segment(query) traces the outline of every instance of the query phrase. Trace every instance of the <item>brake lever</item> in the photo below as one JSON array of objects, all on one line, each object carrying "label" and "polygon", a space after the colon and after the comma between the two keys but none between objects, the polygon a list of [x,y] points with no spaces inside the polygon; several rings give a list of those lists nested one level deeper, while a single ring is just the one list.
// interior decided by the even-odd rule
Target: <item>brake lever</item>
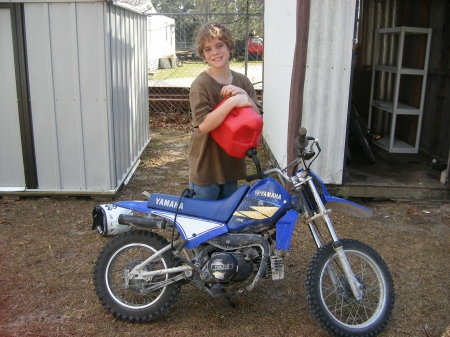
[{"label": "brake lever", "polygon": [[313,140],[313,142],[310,146],[310,147],[309,151],[312,152],[312,149],[315,144],[320,154],[321,150],[321,148],[320,148],[318,139],[316,139],[313,137],[307,137],[311,139],[308,140]]}]

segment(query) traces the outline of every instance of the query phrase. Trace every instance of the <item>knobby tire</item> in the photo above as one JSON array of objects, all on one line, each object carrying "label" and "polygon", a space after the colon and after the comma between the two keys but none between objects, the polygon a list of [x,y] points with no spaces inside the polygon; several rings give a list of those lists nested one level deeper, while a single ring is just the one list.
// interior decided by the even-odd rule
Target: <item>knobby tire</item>
[{"label": "knobby tire", "polygon": [[[156,276],[150,281],[131,279],[127,280],[128,272],[135,266],[144,261],[151,255],[169,244],[165,238],[153,232],[141,230],[133,230],[116,236],[104,246],[98,257],[94,269],[94,284],[96,293],[104,307],[117,318],[131,322],[148,322],[159,317],[172,307],[178,296],[181,289],[181,282],[172,283],[154,291],[146,293],[145,289],[155,283],[163,281],[176,275],[166,275]],[[178,260],[172,260],[171,252],[167,251],[158,259],[146,265],[146,271],[169,268],[178,266]]]},{"label": "knobby tire", "polygon": [[[345,253],[356,278],[363,288],[363,298],[359,303],[354,297],[348,282],[343,272],[335,251],[330,243],[319,249],[313,258],[309,266],[306,279],[306,290],[309,308],[320,326],[333,336],[377,336],[389,321],[393,309],[395,296],[393,280],[386,264],[377,252],[367,245],[357,240],[341,239]],[[331,281],[334,277],[335,282]]]}]

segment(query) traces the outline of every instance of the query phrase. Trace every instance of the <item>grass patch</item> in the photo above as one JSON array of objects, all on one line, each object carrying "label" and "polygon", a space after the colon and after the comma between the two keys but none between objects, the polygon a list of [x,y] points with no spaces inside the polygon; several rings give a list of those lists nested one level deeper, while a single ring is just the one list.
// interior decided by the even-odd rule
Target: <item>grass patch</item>
[{"label": "grass patch", "polygon": [[[181,66],[171,69],[158,69],[152,72],[148,76],[148,80],[162,80],[182,78],[196,78],[199,74],[207,69],[208,65],[202,62],[183,62]],[[237,61],[233,60],[230,65],[231,69],[238,72],[244,72],[245,66],[245,61]],[[258,64],[262,63],[262,61],[249,61],[248,64]]]}]

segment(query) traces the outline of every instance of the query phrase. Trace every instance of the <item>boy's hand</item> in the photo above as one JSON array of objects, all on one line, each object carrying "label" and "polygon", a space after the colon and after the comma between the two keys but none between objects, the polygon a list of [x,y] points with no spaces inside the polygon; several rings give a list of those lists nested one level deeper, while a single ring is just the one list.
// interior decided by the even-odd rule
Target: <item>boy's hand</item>
[{"label": "boy's hand", "polygon": [[252,106],[253,101],[251,99],[246,93],[244,94],[243,94],[240,93],[235,95],[230,98],[229,99],[233,101],[234,107],[241,107]]},{"label": "boy's hand", "polygon": [[243,89],[236,86],[230,84],[223,87],[221,91],[221,95],[224,97],[229,97],[234,96],[238,94],[242,94],[247,95],[247,93]]}]

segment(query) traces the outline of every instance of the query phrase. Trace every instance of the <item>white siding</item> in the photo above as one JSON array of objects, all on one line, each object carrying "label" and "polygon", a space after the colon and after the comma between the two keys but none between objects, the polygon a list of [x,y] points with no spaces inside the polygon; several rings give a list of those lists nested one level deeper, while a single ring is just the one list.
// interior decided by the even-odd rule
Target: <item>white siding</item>
[{"label": "white siding", "polygon": [[265,1],[264,27],[264,125],[263,136],[271,151],[280,166],[284,168],[287,164],[287,134],[288,126],[290,89],[295,47],[296,31],[296,0],[281,0],[279,1]]}]

